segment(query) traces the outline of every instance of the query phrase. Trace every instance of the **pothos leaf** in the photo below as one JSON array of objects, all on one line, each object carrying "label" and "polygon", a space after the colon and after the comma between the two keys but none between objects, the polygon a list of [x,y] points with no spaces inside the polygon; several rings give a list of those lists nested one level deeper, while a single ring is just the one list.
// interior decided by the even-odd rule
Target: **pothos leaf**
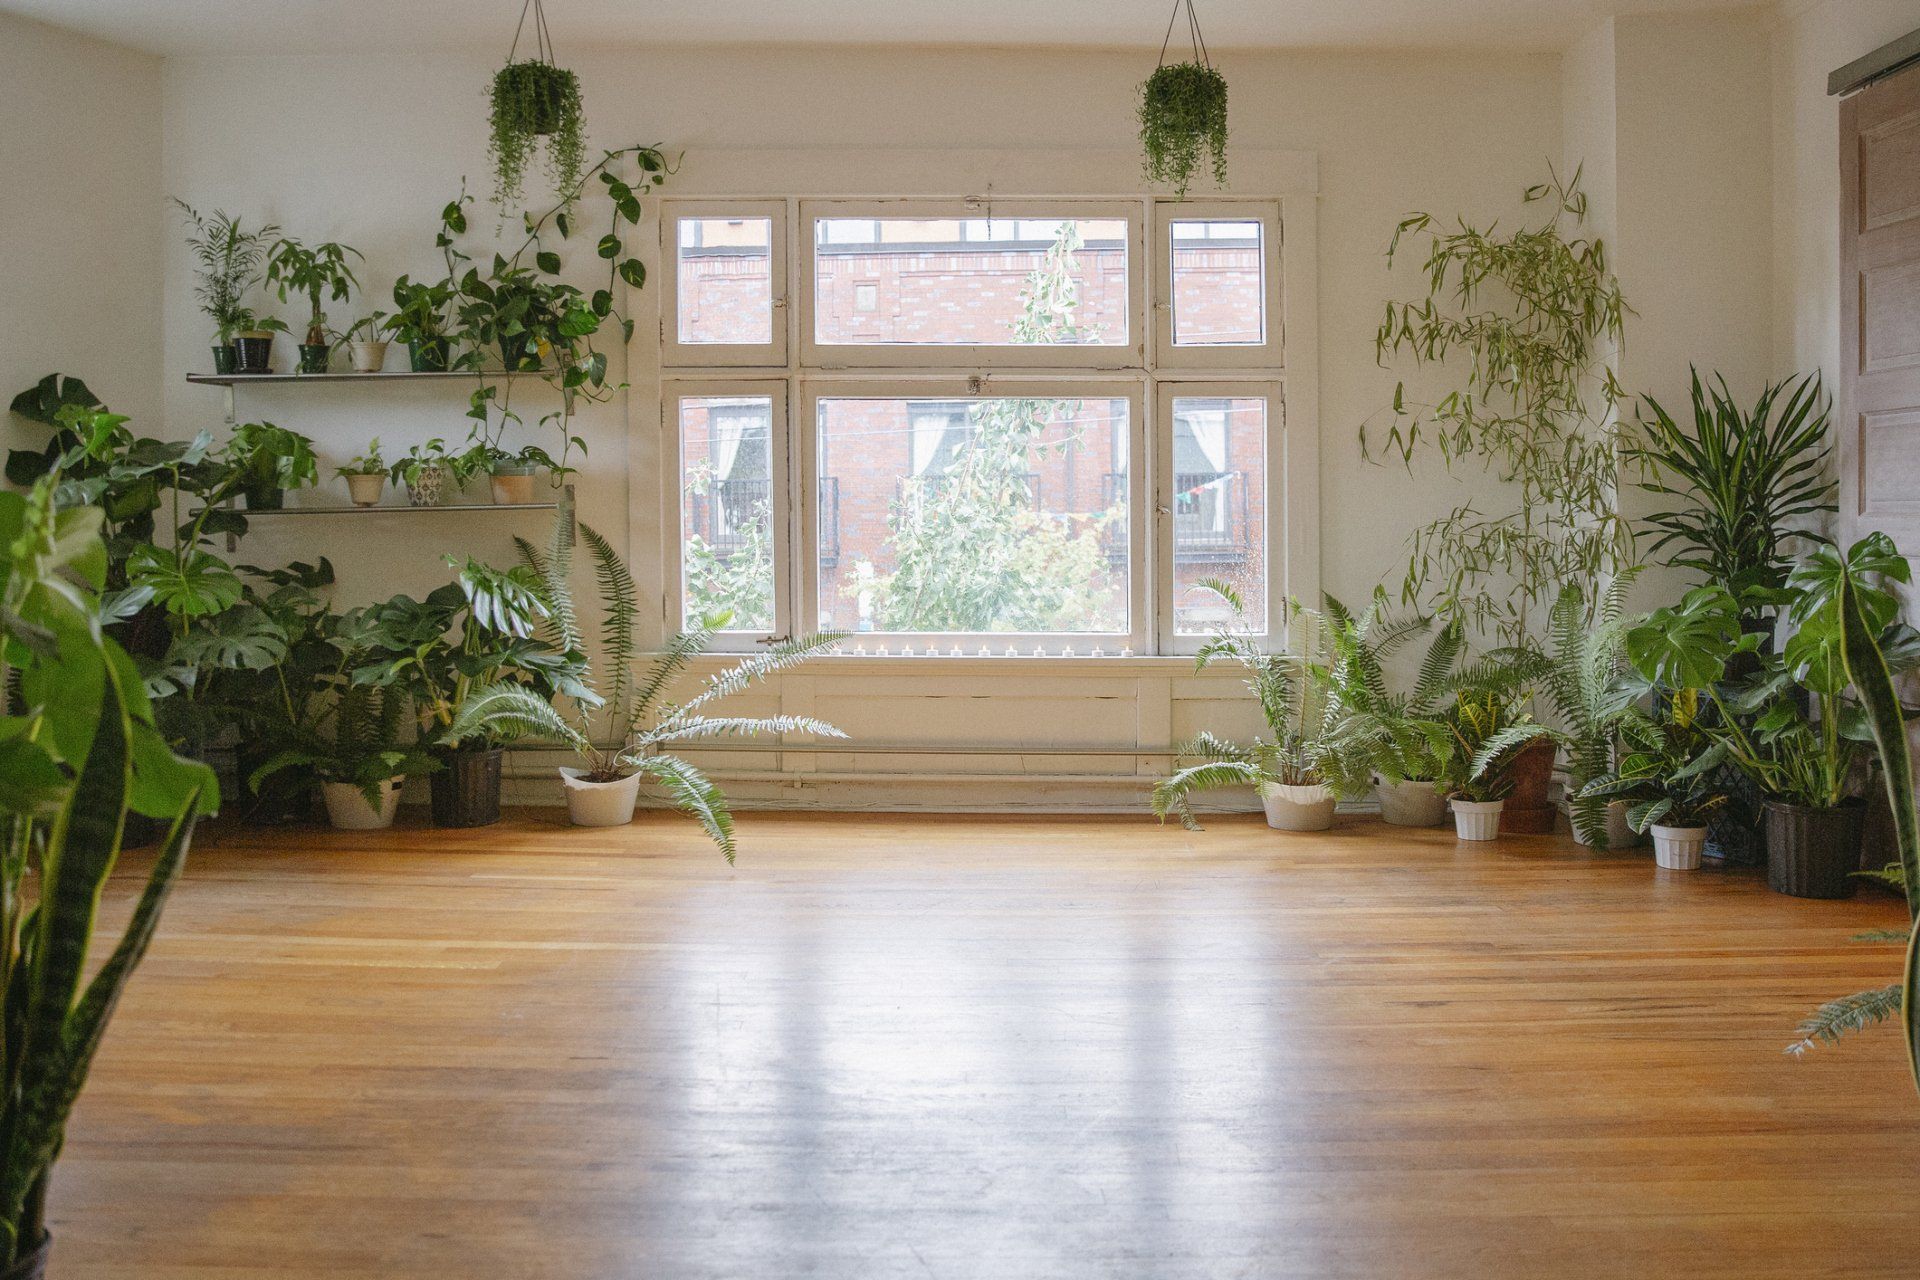
[{"label": "pothos leaf", "polygon": [[646,276],[645,265],[638,258],[628,258],[621,261],[618,268],[618,273],[623,281],[631,287],[639,288],[644,286]]}]

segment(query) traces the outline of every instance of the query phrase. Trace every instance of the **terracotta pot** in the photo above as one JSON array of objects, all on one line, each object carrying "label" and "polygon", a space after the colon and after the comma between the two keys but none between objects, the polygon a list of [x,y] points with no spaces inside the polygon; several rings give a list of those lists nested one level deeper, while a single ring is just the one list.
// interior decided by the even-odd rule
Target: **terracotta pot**
[{"label": "terracotta pot", "polygon": [[1557,814],[1549,799],[1553,767],[1558,748],[1550,738],[1539,738],[1530,742],[1517,753],[1508,767],[1507,774],[1514,786],[1506,797],[1501,820],[1501,831],[1510,834],[1545,834],[1553,831]]},{"label": "terracotta pot", "polygon": [[355,372],[366,373],[375,373],[383,370],[389,343],[385,341],[353,341],[350,347],[351,367]]},{"label": "terracotta pot", "polygon": [[1290,831],[1321,831],[1331,828],[1336,800],[1330,789],[1322,785],[1299,786],[1269,783],[1261,785],[1260,794],[1269,827]]},{"label": "terracotta pot", "polygon": [[345,477],[349,489],[350,499],[355,506],[362,507],[377,506],[381,499],[386,481],[385,473],[372,473],[370,474],[350,474]]},{"label": "terracotta pot", "polygon": [[490,478],[492,501],[498,505],[523,505],[535,502],[535,476],[532,470],[521,472],[506,471],[493,473]]},{"label": "terracotta pot", "polygon": [[584,770],[562,766],[559,771],[565,788],[570,820],[574,825],[586,827],[608,827],[625,825],[631,822],[634,814],[641,777],[637,772],[612,782],[593,782],[586,779]]},{"label": "terracotta pot", "polygon": [[1866,807],[1863,800],[1850,799],[1833,808],[1816,808],[1774,801],[1764,803],[1769,886],[1777,892],[1805,898],[1835,899],[1853,896],[1857,886],[1853,873],[1859,868]]},{"label": "terracotta pot", "polygon": [[374,830],[389,828],[394,820],[400,795],[401,780],[396,777],[381,784],[381,802],[377,808],[370,804],[358,786],[348,783],[328,782],[322,783],[322,793],[332,827],[344,830]]},{"label": "terracotta pot", "polygon": [[1411,827],[1432,827],[1445,820],[1447,809],[1445,797],[1433,782],[1407,780],[1392,784],[1383,780],[1376,783],[1376,793],[1381,805],[1382,817],[1388,824]]},{"label": "terracotta pot", "polygon": [[1507,801],[1501,800],[1478,802],[1456,799],[1450,802],[1455,820],[1457,838],[1467,841],[1490,841],[1496,839],[1500,833],[1503,819],[1502,814]]},{"label": "terracotta pot", "polygon": [[1650,828],[1654,841],[1656,865],[1662,869],[1687,871],[1696,870],[1700,867],[1708,830],[1705,826],[1684,828],[1655,825]]}]

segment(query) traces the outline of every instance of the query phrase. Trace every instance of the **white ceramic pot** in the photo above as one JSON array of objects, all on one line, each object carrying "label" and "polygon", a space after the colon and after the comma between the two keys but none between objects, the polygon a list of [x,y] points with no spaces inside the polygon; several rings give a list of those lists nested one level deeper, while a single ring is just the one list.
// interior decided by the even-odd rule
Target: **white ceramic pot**
[{"label": "white ceramic pot", "polygon": [[1330,789],[1323,785],[1299,786],[1268,783],[1261,786],[1260,793],[1269,827],[1289,831],[1321,831],[1331,828],[1336,800]]},{"label": "white ceramic pot", "polygon": [[353,341],[350,345],[351,366],[353,371],[361,373],[374,373],[383,371],[388,345],[387,341]]},{"label": "white ceramic pot", "polygon": [[532,471],[495,473],[490,476],[490,484],[493,503],[499,505],[526,505],[535,501],[534,490],[535,475]]},{"label": "white ceramic pot", "polygon": [[407,489],[409,504],[415,507],[430,507],[440,505],[447,477],[446,469],[438,464],[416,468],[413,479],[408,482]]},{"label": "white ceramic pot", "polygon": [[1440,824],[1446,817],[1446,798],[1431,781],[1404,781],[1393,783],[1382,780],[1376,784],[1376,794],[1379,800],[1383,819],[1389,824],[1410,827],[1430,827]]},{"label": "white ceramic pot", "polygon": [[352,503],[359,507],[372,507],[380,503],[386,480],[385,474],[380,473],[370,474],[350,474],[345,477],[347,482]]},{"label": "white ceramic pot", "polygon": [[613,782],[592,782],[585,780],[585,770],[563,767],[559,770],[565,788],[570,820],[575,825],[589,827],[606,827],[626,825],[631,822],[634,814],[641,777],[637,772]]},{"label": "white ceramic pot", "polygon": [[1654,824],[1650,829],[1653,836],[1656,865],[1663,869],[1689,871],[1700,868],[1708,831],[1706,827],[1671,827]]},{"label": "white ceramic pot", "polygon": [[326,782],[322,784],[323,797],[332,827],[345,830],[371,830],[388,828],[393,823],[400,795],[401,779],[395,778],[380,784],[381,804],[376,808],[368,803],[360,788],[350,783]]},{"label": "white ceramic pot", "polygon": [[1492,841],[1499,835],[1501,813],[1504,807],[1504,800],[1478,802],[1454,799],[1450,802],[1454,817],[1458,839],[1472,841]]}]

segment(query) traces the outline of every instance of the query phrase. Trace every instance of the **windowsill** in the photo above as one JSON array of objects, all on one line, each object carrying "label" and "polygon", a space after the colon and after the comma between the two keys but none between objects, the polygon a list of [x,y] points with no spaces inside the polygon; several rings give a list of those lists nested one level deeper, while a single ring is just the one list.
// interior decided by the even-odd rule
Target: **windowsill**
[{"label": "windowsill", "polygon": [[[880,655],[832,654],[810,659],[802,666],[790,669],[795,673],[814,676],[865,673],[902,674],[912,672],[947,675],[1050,675],[1123,677],[1196,675],[1193,655],[1034,656],[1030,654],[979,656],[977,652],[956,657],[949,654]],[[700,667],[723,665],[753,654],[710,652],[695,662]],[[1242,674],[1228,664],[1216,664],[1203,673],[1211,677]]]}]

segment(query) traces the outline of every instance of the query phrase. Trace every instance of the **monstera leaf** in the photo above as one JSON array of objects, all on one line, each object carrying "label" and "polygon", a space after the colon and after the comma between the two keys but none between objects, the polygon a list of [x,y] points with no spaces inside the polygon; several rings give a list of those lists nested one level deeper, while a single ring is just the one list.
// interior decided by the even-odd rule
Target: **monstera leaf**
[{"label": "monstera leaf", "polygon": [[1628,660],[1642,676],[1674,688],[1706,689],[1720,682],[1733,655],[1753,645],[1758,637],[1742,636],[1739,606],[1734,597],[1722,588],[1712,587],[1690,590],[1679,606],[1656,609],[1624,636]]},{"label": "monstera leaf", "polygon": [[246,670],[267,670],[288,656],[288,643],[284,632],[271,616],[257,606],[249,604],[225,610],[200,622],[172,645],[169,655],[170,659],[203,667]]},{"label": "monstera leaf", "polygon": [[240,599],[243,592],[242,582],[224,562],[207,552],[184,547],[175,555],[149,544],[138,547],[127,562],[130,585],[152,589],[153,599],[175,617],[190,619],[208,617],[233,607]]}]

